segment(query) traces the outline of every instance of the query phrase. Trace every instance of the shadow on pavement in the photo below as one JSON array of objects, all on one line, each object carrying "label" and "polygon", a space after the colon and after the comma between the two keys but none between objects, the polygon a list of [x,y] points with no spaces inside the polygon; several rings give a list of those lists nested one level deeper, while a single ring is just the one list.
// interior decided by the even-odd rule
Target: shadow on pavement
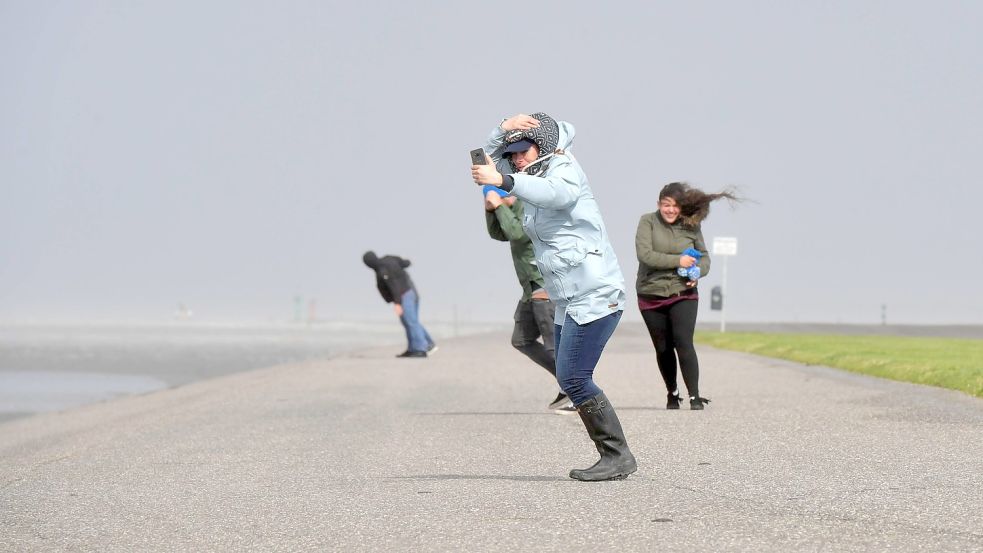
[{"label": "shadow on pavement", "polygon": [[423,412],[421,413],[416,413],[413,415],[422,416],[473,416],[482,415],[505,416],[512,416],[516,415],[523,416],[558,416],[554,413],[550,412]]},{"label": "shadow on pavement", "polygon": [[555,476],[519,476],[497,475],[472,475],[450,474],[436,474],[434,475],[417,475],[403,476],[385,477],[385,479],[396,480],[503,480],[528,482],[543,481],[552,481],[577,482],[567,477]]}]

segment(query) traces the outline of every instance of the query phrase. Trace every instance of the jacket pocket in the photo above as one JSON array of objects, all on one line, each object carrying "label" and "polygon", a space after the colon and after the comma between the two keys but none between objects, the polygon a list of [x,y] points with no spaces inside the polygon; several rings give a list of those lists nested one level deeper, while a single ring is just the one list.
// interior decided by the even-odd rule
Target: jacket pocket
[{"label": "jacket pocket", "polygon": [[557,252],[555,256],[559,262],[557,265],[563,270],[568,270],[578,266],[585,260],[589,252],[588,248],[581,246],[577,246],[577,247],[567,250]]},{"label": "jacket pocket", "polygon": [[557,252],[553,257],[550,266],[557,284],[558,291],[563,298],[570,300],[577,296],[582,290],[590,290],[594,285],[593,278],[585,264],[590,256],[602,257],[600,248],[583,245],[577,245],[575,247]]}]

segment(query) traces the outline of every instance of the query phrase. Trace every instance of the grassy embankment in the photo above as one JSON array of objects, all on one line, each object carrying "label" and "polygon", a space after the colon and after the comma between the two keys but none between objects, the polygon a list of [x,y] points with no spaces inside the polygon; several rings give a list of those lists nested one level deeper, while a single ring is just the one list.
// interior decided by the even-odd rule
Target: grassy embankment
[{"label": "grassy embankment", "polygon": [[724,349],[734,350],[810,364],[827,366],[890,379],[953,389],[983,398],[983,340],[915,337],[822,335],[742,332],[697,332],[697,342]]}]

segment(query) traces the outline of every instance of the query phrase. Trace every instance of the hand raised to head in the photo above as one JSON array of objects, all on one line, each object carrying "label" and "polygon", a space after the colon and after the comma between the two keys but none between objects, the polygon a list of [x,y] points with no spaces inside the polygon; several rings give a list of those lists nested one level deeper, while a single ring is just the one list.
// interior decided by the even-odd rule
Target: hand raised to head
[{"label": "hand raised to head", "polygon": [[540,121],[526,114],[518,114],[509,118],[502,122],[501,127],[504,131],[521,130],[527,130],[539,127]]}]

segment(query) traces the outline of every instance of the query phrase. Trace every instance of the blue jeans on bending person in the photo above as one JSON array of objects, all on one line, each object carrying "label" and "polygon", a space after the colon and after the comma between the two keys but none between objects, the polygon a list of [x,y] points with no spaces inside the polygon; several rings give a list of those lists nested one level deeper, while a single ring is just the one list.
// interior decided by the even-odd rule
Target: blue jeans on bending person
[{"label": "blue jeans on bending person", "polygon": [[426,352],[435,344],[427,331],[419,321],[419,300],[415,291],[411,289],[404,293],[401,298],[401,302],[403,313],[399,318],[406,332],[408,343],[408,351]]},{"label": "blue jeans on bending person", "polygon": [[562,325],[555,325],[556,355],[556,377],[561,388],[577,407],[603,392],[593,381],[593,373],[604,347],[619,323],[623,311],[619,311],[583,325],[578,324],[567,314]]}]

